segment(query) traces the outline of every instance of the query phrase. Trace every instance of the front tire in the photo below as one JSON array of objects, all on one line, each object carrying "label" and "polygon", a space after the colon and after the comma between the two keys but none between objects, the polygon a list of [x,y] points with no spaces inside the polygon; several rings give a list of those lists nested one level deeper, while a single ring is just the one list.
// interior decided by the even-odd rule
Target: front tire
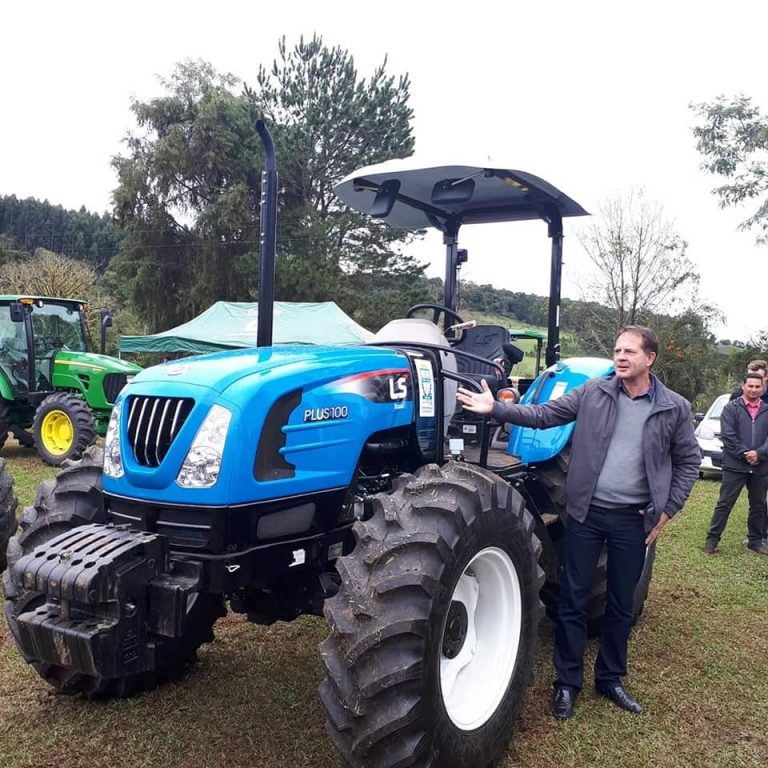
[{"label": "front tire", "polygon": [[450,462],[442,467],[431,465],[398,479],[394,492],[375,496],[373,517],[355,526],[356,547],[337,563],[342,582],[338,594],[326,603],[325,612],[333,631],[320,647],[327,675],[319,691],[328,716],[326,729],[348,766],[429,766],[445,768],[481,768],[497,760],[511,737],[513,724],[521,712],[527,687],[532,680],[540,614],[539,590],[544,576],[538,566],[539,544],[533,533],[533,521],[520,495],[500,478],[472,465]]},{"label": "front tire", "polygon": [[16,531],[17,527],[16,513],[18,502],[13,490],[13,478],[7,470],[5,459],[0,458],[0,574],[5,570],[7,563],[6,549],[9,541]]},{"label": "front tire", "polygon": [[45,398],[36,410],[33,423],[33,435],[36,449],[39,455],[48,463],[55,466],[60,466],[67,460],[75,460],[80,458],[87,447],[95,443],[97,434],[94,416],[81,398],[67,392],[57,392]]},{"label": "front tire", "polygon": [[4,446],[7,440],[9,431],[11,426],[10,421],[10,403],[4,398],[0,397],[0,449]]}]

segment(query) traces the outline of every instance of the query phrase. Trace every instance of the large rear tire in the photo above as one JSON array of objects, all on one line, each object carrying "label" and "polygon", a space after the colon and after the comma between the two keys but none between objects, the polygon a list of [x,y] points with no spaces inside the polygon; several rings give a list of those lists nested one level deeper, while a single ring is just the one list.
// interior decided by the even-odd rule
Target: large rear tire
[{"label": "large rear tire", "polygon": [[17,527],[16,513],[18,502],[13,492],[13,479],[7,469],[5,459],[0,458],[0,574],[5,570],[7,563],[6,549],[9,541],[16,531]]},{"label": "large rear tire", "polygon": [[[92,446],[85,451],[81,460],[68,463],[55,479],[44,483],[39,487],[34,506],[25,508],[21,520],[19,533],[10,541],[8,548],[8,568],[3,578],[6,620],[16,643],[20,646],[17,622],[18,616],[43,604],[47,600],[43,594],[24,588],[15,577],[12,566],[23,556],[33,551],[36,547],[58,535],[81,525],[106,522],[101,489],[103,456],[102,450]],[[156,687],[160,682],[178,677],[196,660],[196,651],[203,643],[213,641],[213,625],[225,612],[222,596],[199,594],[188,605],[188,632],[178,639],[160,638],[156,639],[158,667],[152,672],[107,678],[84,675],[63,666],[42,662],[33,658],[26,658],[42,678],[60,692],[68,694],[82,694],[90,698],[109,698],[124,697]]]},{"label": "large rear tire", "polygon": [[499,757],[509,740],[532,678],[540,614],[539,592],[544,577],[538,565],[539,543],[533,533],[533,520],[518,492],[496,476],[472,465],[450,462],[442,467],[431,465],[399,479],[393,492],[375,497],[373,517],[355,526],[356,547],[337,564],[342,583],[337,595],[326,602],[325,613],[333,631],[320,647],[326,673],[319,695],[327,713],[327,731],[348,766],[484,768]]},{"label": "large rear tire", "polygon": [[95,443],[97,435],[95,420],[93,414],[81,398],[67,392],[57,392],[45,398],[36,410],[33,423],[33,434],[36,448],[40,456],[48,463],[55,466],[61,465],[67,460],[75,460],[80,458],[87,447]]}]

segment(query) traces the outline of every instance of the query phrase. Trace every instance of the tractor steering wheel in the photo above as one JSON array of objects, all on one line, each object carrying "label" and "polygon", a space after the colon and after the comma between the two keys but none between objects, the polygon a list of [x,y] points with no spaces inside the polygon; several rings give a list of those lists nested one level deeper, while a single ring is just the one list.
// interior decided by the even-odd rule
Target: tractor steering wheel
[{"label": "tractor steering wheel", "polygon": [[457,312],[443,305],[428,303],[414,305],[406,311],[406,318],[412,318],[417,312],[425,309],[429,309],[433,310],[433,321],[437,326],[440,314],[444,314],[446,322],[449,318],[453,318],[459,324],[463,324],[464,320]]}]

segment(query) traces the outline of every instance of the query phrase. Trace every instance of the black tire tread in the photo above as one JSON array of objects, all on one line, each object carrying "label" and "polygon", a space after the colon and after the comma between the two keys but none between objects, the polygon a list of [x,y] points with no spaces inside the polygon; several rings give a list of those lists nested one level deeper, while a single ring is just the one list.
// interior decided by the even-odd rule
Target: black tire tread
[{"label": "black tire tread", "polygon": [[4,446],[7,440],[11,426],[10,421],[10,403],[4,398],[0,397],[0,450]]},{"label": "black tire tread", "polygon": [[[536,627],[541,613],[537,597],[544,576],[537,564],[540,546],[533,533],[534,522],[520,495],[503,481],[470,465],[450,462],[444,466],[429,465],[401,478],[398,488],[390,494],[374,497],[374,514],[369,520],[355,524],[356,545],[352,553],[338,561],[341,584],[338,594],[325,603],[325,614],[333,631],[320,647],[326,675],[318,693],[327,713],[326,730],[348,766],[378,768],[412,767],[423,768],[439,764],[424,722],[426,703],[420,699],[426,644],[432,630],[430,616],[448,556],[476,516],[495,507],[507,510],[510,522],[531,544]],[[523,701],[522,695],[514,708],[513,720],[519,716]],[[531,684],[532,669],[525,673],[524,686]]]},{"label": "black tire tread", "polygon": [[7,546],[17,529],[17,520],[16,513],[18,505],[18,501],[13,491],[13,479],[8,471],[5,459],[0,458],[0,573],[4,572],[7,565]]}]

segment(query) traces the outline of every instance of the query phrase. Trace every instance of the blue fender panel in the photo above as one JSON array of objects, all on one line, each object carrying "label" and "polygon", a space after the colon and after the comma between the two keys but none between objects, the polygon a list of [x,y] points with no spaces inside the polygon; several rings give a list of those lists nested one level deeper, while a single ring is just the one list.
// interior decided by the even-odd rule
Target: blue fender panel
[{"label": "blue fender panel", "polygon": [[[608,375],[613,371],[613,364],[611,360],[599,358],[570,358],[556,363],[541,373],[522,397],[520,403],[527,404],[541,404],[561,396],[592,378]],[[518,456],[523,464],[532,464],[549,460],[561,452],[570,438],[575,425],[571,424],[545,429],[539,429],[510,425],[509,430],[509,443],[508,452],[512,455]]]}]

